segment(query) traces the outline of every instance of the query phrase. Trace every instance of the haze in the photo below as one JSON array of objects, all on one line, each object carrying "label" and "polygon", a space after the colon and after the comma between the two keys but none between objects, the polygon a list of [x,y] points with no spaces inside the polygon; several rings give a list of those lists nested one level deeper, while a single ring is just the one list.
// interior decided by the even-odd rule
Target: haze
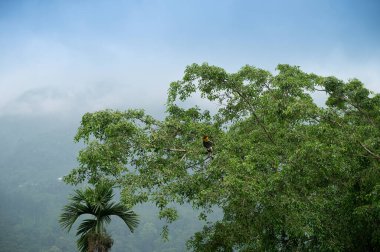
[{"label": "haze", "polygon": [[[57,221],[61,210],[73,188],[63,183],[61,178],[77,165],[76,157],[81,146],[72,141],[84,113],[108,108],[113,109],[143,108],[156,117],[160,117],[165,109],[166,95],[170,82],[181,79],[187,64],[207,62],[233,72],[247,64],[274,72],[277,64],[287,64],[300,66],[302,70],[326,76],[332,75],[342,79],[359,78],[371,91],[380,92],[380,1],[374,0],[274,0],[258,1],[228,0],[210,1],[192,0],[111,1],[91,0],[72,1],[68,0],[1,0],[0,5],[0,174],[0,248],[10,252],[41,251],[75,251],[75,231],[68,233],[60,229]],[[167,244],[161,240],[162,223],[158,220],[156,210],[151,206],[139,206],[136,211],[141,215],[141,224],[132,236],[121,223],[110,228],[115,244],[111,251],[185,251],[185,241],[203,226],[197,221],[196,212],[188,205],[180,209],[181,220],[171,225],[171,239]],[[320,103],[324,97],[316,97]]]},{"label": "haze", "polygon": [[85,112],[106,108],[121,108],[138,107],[156,111],[165,104],[167,88],[170,82],[180,78],[187,64],[205,62],[223,67],[229,71],[234,71],[247,64],[273,71],[278,63],[284,63],[301,66],[304,71],[325,75],[333,75],[345,80],[355,77],[364,82],[368,88],[374,91],[380,91],[380,33],[378,28],[380,5],[378,1],[306,1],[300,0],[280,1],[69,1],[0,1],[0,115],[51,114],[60,115]]}]

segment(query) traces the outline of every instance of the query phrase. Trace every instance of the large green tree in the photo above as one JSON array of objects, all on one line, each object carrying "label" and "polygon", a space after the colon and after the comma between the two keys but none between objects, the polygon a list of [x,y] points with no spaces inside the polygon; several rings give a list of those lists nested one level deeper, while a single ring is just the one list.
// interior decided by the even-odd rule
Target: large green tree
[{"label": "large green tree", "polygon": [[[194,251],[258,251],[262,250],[359,251],[380,251],[380,95],[369,92],[359,80],[353,79],[345,82],[333,77],[324,77],[303,72],[299,67],[279,65],[275,74],[250,66],[245,66],[235,73],[227,73],[224,69],[206,64],[187,66],[182,80],[170,84],[165,119],[156,120],[141,110],[116,111],[108,110],[85,114],[76,136],[76,141],[84,141],[86,147],[79,152],[80,166],[72,171],[64,180],[69,183],[76,184],[86,181],[94,183],[105,176],[122,187],[122,201],[131,205],[149,201],[155,202],[160,209],[159,217],[166,219],[169,223],[178,217],[173,203],[189,203],[194,207],[202,210],[200,217],[205,219],[215,206],[223,210],[223,219],[210,223],[192,237],[188,244]],[[198,99],[208,100],[217,107],[213,113],[191,104]],[[203,135],[209,135],[214,144],[212,159],[208,156],[201,139]],[[325,104],[315,102],[315,97],[325,99]]]},{"label": "large green tree", "polygon": [[70,197],[70,201],[64,208],[59,220],[62,227],[69,230],[80,216],[86,215],[90,215],[91,218],[82,220],[81,224],[79,226],[76,235],[80,237],[77,241],[78,249],[82,252],[91,252],[95,251],[100,252],[106,252],[113,246],[113,241],[109,234],[106,232],[105,225],[111,221],[111,216],[116,216],[122,219],[132,232],[138,226],[138,218],[136,214],[120,203],[115,203],[111,201],[114,196],[112,186],[109,182],[99,181],[94,188],[80,189],[75,190],[75,193]]}]

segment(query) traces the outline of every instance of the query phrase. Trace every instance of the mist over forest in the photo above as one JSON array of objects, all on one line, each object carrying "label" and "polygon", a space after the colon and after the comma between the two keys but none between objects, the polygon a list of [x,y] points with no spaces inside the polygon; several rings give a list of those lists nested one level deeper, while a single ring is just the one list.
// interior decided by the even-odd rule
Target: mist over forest
[{"label": "mist over forest", "polygon": [[[305,0],[140,1],[78,1],[0,0],[0,252],[62,252],[85,251],[106,246],[113,252],[242,251],[380,251],[380,0]],[[90,210],[106,213],[121,209],[128,213],[130,206],[141,221],[133,233],[125,220],[115,218],[104,228],[109,218],[99,215],[88,221]],[[108,197],[95,197],[90,192],[105,185],[116,192],[113,200],[122,204],[98,202]],[[77,197],[76,203],[70,195],[78,193],[87,197]],[[135,214],[130,223],[136,224]]]},{"label": "mist over forest", "polygon": [[[351,79],[345,82],[333,76],[326,77],[304,72],[297,66],[278,64],[276,76],[269,71],[246,65],[235,73],[229,73],[217,66],[193,63],[186,68],[183,78],[169,85],[165,116],[138,109],[92,111],[83,115],[79,112],[56,114],[43,112],[18,115],[2,114],[1,119],[0,169],[3,175],[0,181],[0,246],[7,251],[87,251],[79,244],[82,238],[91,243],[99,235],[113,238],[112,251],[235,251],[331,251],[376,251],[380,246],[377,223],[379,210],[379,152],[380,95],[367,89],[359,79]],[[83,210],[71,199],[70,204],[86,216],[67,218],[74,226],[69,234],[62,229],[64,207],[75,188],[100,187],[107,184],[117,188],[115,198],[138,214],[140,221],[134,233],[125,220],[114,219],[108,229],[92,229],[77,237],[88,212],[110,205],[96,201],[103,198],[84,192],[76,198],[90,208]],[[218,109],[209,111],[200,105],[216,102]],[[108,246],[105,239],[100,246]],[[36,101],[25,99],[26,103]],[[38,92],[31,95],[39,97]]]},{"label": "mist over forest", "polygon": [[[78,113],[70,118],[50,115],[30,116],[0,116],[1,129],[0,134],[0,171],[2,175],[0,179],[0,250],[12,252],[39,251],[53,252],[64,251],[76,251],[75,226],[69,234],[60,228],[58,220],[61,211],[74,187],[64,184],[61,179],[72,169],[77,166],[76,157],[82,144],[74,143],[73,139],[80,121],[80,115]],[[116,218],[112,219],[109,231],[115,241],[112,251],[184,251],[185,243],[193,233],[202,227],[196,215],[190,207],[182,207],[180,211],[181,219],[169,227],[174,232],[170,233],[169,241],[165,242],[161,237],[163,223],[157,219],[157,209],[152,205],[146,205],[133,208],[141,216],[141,223],[133,234]]]}]

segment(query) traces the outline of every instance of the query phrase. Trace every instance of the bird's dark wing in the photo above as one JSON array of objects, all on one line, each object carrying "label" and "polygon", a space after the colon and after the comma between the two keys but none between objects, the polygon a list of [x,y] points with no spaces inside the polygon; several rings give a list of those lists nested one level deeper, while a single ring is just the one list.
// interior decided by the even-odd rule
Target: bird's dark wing
[{"label": "bird's dark wing", "polygon": [[210,149],[213,145],[212,141],[203,141],[203,146],[208,149],[209,147]]}]

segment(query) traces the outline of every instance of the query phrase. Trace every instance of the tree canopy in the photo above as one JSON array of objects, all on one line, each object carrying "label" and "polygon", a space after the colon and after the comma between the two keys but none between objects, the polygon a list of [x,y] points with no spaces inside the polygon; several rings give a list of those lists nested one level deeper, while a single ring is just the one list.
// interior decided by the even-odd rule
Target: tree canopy
[{"label": "tree canopy", "polygon": [[[275,73],[247,65],[235,73],[228,73],[222,68],[205,64],[193,64],[186,68],[183,79],[170,84],[165,119],[158,120],[141,110],[130,109],[126,111],[107,110],[84,114],[75,141],[84,141],[85,146],[78,155],[79,166],[65,177],[65,181],[72,184],[84,182],[94,183],[106,177],[122,188],[121,200],[129,206],[149,201],[155,203],[160,209],[159,217],[171,222],[178,218],[174,203],[181,204],[188,203],[202,211],[199,217],[205,219],[215,206],[224,211],[222,220],[209,223],[189,240],[188,246],[195,251],[309,250],[314,251],[371,251],[380,250],[380,166],[380,95],[369,92],[357,78],[345,82],[334,77],[325,77],[303,72],[299,67],[279,64]],[[189,106],[188,99],[195,95],[216,104],[218,110],[211,112],[198,106]],[[213,159],[209,158],[207,151],[202,145],[202,135],[209,135],[213,143]],[[315,98],[320,92],[326,100],[325,104],[316,103]]]}]

